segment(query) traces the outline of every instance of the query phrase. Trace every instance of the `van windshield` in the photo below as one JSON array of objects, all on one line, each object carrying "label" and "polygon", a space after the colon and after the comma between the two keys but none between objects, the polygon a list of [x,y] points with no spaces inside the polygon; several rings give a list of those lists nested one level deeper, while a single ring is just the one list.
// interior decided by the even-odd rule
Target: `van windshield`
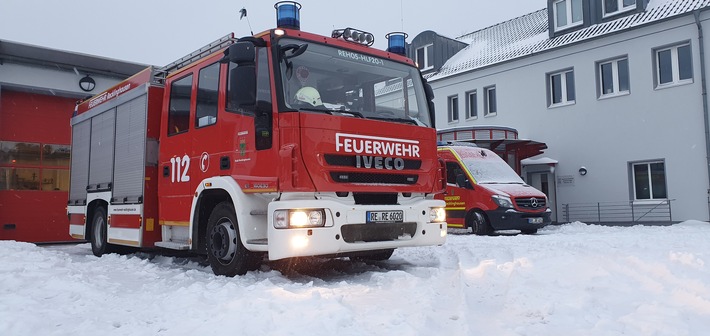
[{"label": "van windshield", "polygon": [[[278,42],[283,54],[279,63],[283,88],[283,99],[286,107],[301,111],[326,113],[336,115],[347,115],[355,117],[382,120],[431,127],[426,96],[420,73],[416,67],[389,60],[336,47],[284,37]],[[290,58],[291,52],[307,44],[305,51]]]},{"label": "van windshield", "polygon": [[478,184],[524,184],[524,182],[508,164],[497,156],[493,157],[490,156],[485,159],[478,158],[464,159],[463,162]]}]

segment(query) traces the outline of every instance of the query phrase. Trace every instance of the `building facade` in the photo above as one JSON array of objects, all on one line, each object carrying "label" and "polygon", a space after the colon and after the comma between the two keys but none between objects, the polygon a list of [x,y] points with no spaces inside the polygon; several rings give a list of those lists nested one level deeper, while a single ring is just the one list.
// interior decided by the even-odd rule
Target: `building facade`
[{"label": "building facade", "polygon": [[706,55],[703,37],[710,33],[710,0],[547,0],[547,8],[456,38],[469,45],[428,76],[436,97],[437,117],[436,124],[439,129],[489,125],[515,128],[524,136],[548,144],[544,154],[523,161],[522,176],[531,184],[546,191],[554,208],[555,221],[616,222],[638,223],[658,221],[708,220],[710,211],[708,195],[710,187],[707,84]]},{"label": "building facade", "polygon": [[70,120],[77,101],[108,88],[148,66],[75,53],[50,49],[8,41],[0,40],[0,240],[12,240],[34,242],[70,241],[66,211],[68,195],[71,129]]}]

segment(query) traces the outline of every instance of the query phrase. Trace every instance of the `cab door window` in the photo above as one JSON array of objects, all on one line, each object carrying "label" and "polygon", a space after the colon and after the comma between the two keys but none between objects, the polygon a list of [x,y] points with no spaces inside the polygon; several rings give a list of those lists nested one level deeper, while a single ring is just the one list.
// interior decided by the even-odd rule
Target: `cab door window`
[{"label": "cab door window", "polygon": [[176,81],[171,84],[170,93],[170,97],[168,117],[168,135],[172,135],[180,133],[187,132],[189,125],[189,117],[190,111],[193,74],[187,76]]},{"label": "cab door window", "polygon": [[220,63],[215,63],[204,68],[199,71],[197,95],[195,122],[195,127],[198,128],[215,124],[217,119],[218,103],[218,90],[220,71]]},{"label": "cab door window", "polygon": [[461,167],[457,162],[447,162],[446,164],[447,178],[447,184],[450,184],[457,185],[457,177],[458,175],[465,174],[463,169]]}]

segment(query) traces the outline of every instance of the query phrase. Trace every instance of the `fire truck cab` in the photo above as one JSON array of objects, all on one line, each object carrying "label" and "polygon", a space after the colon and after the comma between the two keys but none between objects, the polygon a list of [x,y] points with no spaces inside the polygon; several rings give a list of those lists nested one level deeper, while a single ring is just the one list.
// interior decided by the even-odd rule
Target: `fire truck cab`
[{"label": "fire truck cab", "polygon": [[[437,158],[431,90],[412,61],[394,52],[405,45],[393,46],[389,52],[371,49],[372,34],[350,28],[334,31],[331,38],[299,31],[297,15],[279,19],[279,28],[236,40],[231,34],[161,69],[150,68],[80,105],[73,121],[71,182],[69,203],[70,233],[74,238],[91,240],[94,255],[103,255],[124,246],[148,249],[165,248],[206,255],[215,274],[234,276],[255,268],[265,255],[271,260],[302,256],[345,256],[384,260],[398,247],[442,245],[446,236],[444,202],[433,197],[444,190],[444,168]],[[277,3],[277,12],[297,13],[300,5],[290,1]]]},{"label": "fire truck cab", "polygon": [[447,191],[436,197],[445,200],[448,226],[452,228],[471,228],[475,235],[490,235],[496,230],[519,230],[525,234],[534,234],[539,229],[551,223],[551,211],[547,205],[547,198],[545,194],[524,182],[520,177],[502,158],[492,151],[466,143],[453,144],[441,143],[438,150],[440,157],[445,161],[447,176]]}]

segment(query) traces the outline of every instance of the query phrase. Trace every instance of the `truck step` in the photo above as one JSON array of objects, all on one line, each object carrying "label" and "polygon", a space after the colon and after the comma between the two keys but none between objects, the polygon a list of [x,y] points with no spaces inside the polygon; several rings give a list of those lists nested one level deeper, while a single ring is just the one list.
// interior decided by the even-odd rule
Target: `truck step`
[{"label": "truck step", "polygon": [[259,215],[263,216],[267,215],[267,210],[259,210],[255,209],[250,211],[250,215],[255,215],[253,216]]},{"label": "truck step", "polygon": [[249,244],[260,245],[268,245],[268,240],[267,238],[263,238],[261,239],[255,239],[247,240],[248,245]]},{"label": "truck step", "polygon": [[189,249],[189,245],[185,242],[156,242],[155,245],[156,246],[169,249],[176,250],[187,250]]}]

